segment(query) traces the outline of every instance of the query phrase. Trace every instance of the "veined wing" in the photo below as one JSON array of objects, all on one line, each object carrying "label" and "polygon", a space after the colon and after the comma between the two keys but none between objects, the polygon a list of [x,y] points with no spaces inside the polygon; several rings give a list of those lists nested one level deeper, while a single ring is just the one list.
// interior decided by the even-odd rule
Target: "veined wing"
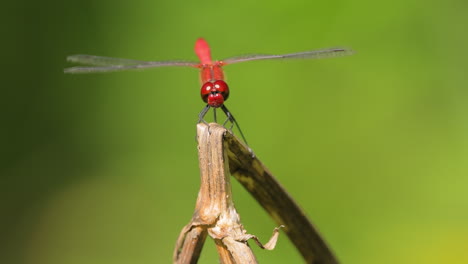
[{"label": "veined wing", "polygon": [[126,59],[106,57],[89,55],[72,55],[67,57],[68,61],[81,64],[89,65],[91,66],[80,66],[67,68],[63,71],[66,73],[89,73],[108,72],[128,70],[137,69],[142,69],[160,67],[178,66],[189,67],[198,67],[199,63],[198,62],[182,61],[146,61]]},{"label": "veined wing", "polygon": [[317,50],[294,53],[279,55],[257,54],[229,58],[221,61],[225,64],[229,64],[247,61],[261,60],[276,59],[315,59],[344,56],[351,55],[355,52],[348,48],[342,48],[338,47],[336,48],[332,48]]}]

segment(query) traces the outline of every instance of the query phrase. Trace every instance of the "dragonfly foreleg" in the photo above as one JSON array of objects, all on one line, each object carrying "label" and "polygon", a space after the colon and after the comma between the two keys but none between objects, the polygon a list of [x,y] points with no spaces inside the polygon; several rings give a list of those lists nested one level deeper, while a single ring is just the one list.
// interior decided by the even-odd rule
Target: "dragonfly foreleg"
[{"label": "dragonfly foreleg", "polygon": [[221,107],[221,108],[226,115],[227,117],[226,121],[223,124],[224,127],[229,120],[231,122],[231,126],[230,129],[232,133],[232,129],[234,125],[235,125],[237,129],[238,129],[241,136],[244,142],[245,142],[247,146],[248,144],[242,131],[238,123],[234,117],[224,104]]},{"label": "dragonfly foreleg", "polygon": [[203,122],[203,123],[208,125],[208,123],[204,120],[204,116],[206,115],[210,108],[210,106],[208,105],[206,105],[199,114],[199,118],[197,123],[199,123]]}]

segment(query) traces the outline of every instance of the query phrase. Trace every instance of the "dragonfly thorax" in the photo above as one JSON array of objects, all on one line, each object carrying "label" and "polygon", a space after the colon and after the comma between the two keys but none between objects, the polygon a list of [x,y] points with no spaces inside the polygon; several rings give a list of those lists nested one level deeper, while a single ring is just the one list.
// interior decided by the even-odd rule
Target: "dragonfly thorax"
[{"label": "dragonfly thorax", "polygon": [[210,106],[216,108],[222,106],[229,96],[229,89],[227,83],[222,80],[217,80],[215,81],[210,81],[203,84],[201,88],[201,94],[202,100]]},{"label": "dragonfly thorax", "polygon": [[217,80],[224,80],[224,74],[222,68],[223,65],[222,62],[216,62],[213,64],[208,64],[200,65],[199,67],[201,71],[200,72],[200,79],[202,84],[204,84],[207,82],[211,81],[213,82]]}]

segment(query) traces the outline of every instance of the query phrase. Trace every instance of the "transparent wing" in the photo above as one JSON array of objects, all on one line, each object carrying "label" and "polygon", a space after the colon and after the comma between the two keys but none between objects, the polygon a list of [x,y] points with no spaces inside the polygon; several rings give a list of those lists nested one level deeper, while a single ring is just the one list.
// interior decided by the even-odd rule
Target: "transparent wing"
[{"label": "transparent wing", "polygon": [[97,56],[89,55],[72,55],[67,57],[68,61],[81,64],[89,65],[91,66],[80,66],[67,68],[63,71],[66,73],[88,73],[107,72],[127,70],[138,69],[142,69],[160,67],[178,66],[189,67],[198,67],[199,63],[198,62],[180,61],[145,61],[135,60],[116,58]]},{"label": "transparent wing", "polygon": [[342,48],[338,47],[336,48],[332,48],[317,50],[309,51],[294,53],[279,55],[257,54],[241,56],[229,58],[222,61],[225,64],[229,64],[247,61],[261,60],[276,59],[316,59],[351,55],[355,52],[348,48]]}]

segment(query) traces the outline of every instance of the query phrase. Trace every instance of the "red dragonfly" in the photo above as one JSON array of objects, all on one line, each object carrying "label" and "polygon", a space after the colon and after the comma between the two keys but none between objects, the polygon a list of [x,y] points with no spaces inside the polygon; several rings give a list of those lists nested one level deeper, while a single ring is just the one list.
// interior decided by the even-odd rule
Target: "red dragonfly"
[{"label": "red dragonfly", "polygon": [[198,122],[205,122],[204,117],[211,107],[214,111],[214,119],[216,123],[216,108],[221,108],[227,117],[223,125],[230,121],[232,125],[236,126],[245,142],[247,143],[243,134],[235,118],[227,108],[224,103],[229,97],[229,88],[227,84],[224,80],[223,66],[235,63],[258,60],[279,59],[315,59],[342,56],[354,54],[351,49],[343,48],[332,48],[308,51],[279,55],[256,54],[234,57],[218,61],[212,61],[210,49],[208,43],[203,38],[199,38],[195,44],[195,52],[201,62],[181,61],[148,61],[124,59],[89,55],[72,55],[67,57],[68,61],[92,66],[82,66],[67,68],[63,71],[66,73],[91,73],[108,72],[137,69],[141,69],[174,66],[191,67],[200,69],[201,93],[202,100],[207,104],[200,113]]}]

